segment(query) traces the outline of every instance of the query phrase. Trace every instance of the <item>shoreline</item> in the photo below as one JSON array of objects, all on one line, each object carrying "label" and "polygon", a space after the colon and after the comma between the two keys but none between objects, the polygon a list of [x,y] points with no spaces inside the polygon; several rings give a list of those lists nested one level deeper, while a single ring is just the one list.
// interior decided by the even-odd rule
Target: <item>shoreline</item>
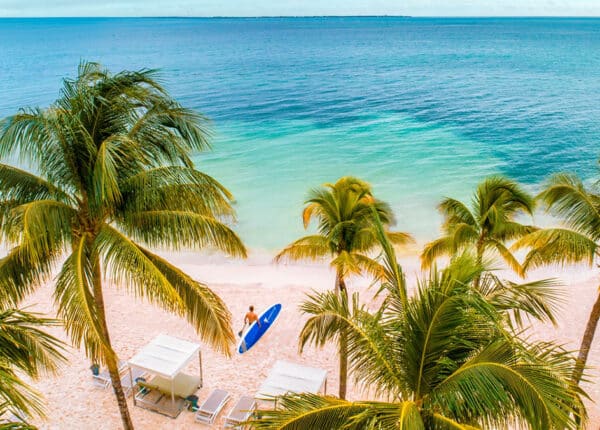
[{"label": "shoreline", "polygon": [[[265,255],[253,255],[247,260],[233,260],[214,255],[206,256],[191,252],[162,252],[164,256],[195,279],[205,283],[223,299],[232,313],[234,333],[238,331],[248,305],[253,304],[259,312],[274,303],[282,303],[283,309],[277,323],[253,349],[243,355],[235,354],[229,358],[215,352],[202,343],[205,385],[197,394],[201,403],[215,387],[228,390],[234,398],[221,415],[221,419],[240,396],[254,394],[276,360],[282,359],[328,370],[328,393],[337,394],[337,363],[335,347],[331,344],[321,350],[309,347],[300,355],[297,348],[297,337],[305,319],[297,309],[305,294],[312,289],[321,291],[333,288],[334,273],[324,264],[275,264]],[[111,388],[103,390],[93,387],[89,363],[83,351],[68,347],[68,360],[57,376],[49,376],[32,383],[45,397],[49,417],[47,421],[33,420],[40,429],[84,428],[112,429],[120,427],[120,416]],[[195,332],[184,319],[167,313],[111,284],[106,284],[107,318],[113,346],[120,358],[127,360],[157,335],[162,333],[198,342]],[[558,313],[558,326],[535,323],[527,333],[535,338],[565,343],[568,349],[577,349],[597,288],[598,274],[593,270],[570,267],[560,271],[550,268],[535,271],[530,278],[559,277],[565,284],[566,303]],[[135,426],[157,429],[180,428],[197,428],[192,412],[183,411],[176,420],[133,406],[129,396],[128,402]],[[34,293],[23,305],[34,304],[32,310],[54,315],[50,284]],[[600,420],[600,383],[584,385],[594,403],[587,402],[590,423]],[[362,302],[370,303],[376,288],[369,289],[370,279],[353,277],[348,281],[349,291],[360,291]],[[407,277],[409,288],[413,288],[419,268],[417,255],[398,257]],[[595,381],[600,381],[600,348],[593,344],[589,361]],[[349,400],[359,399],[364,394],[349,380]],[[49,332],[66,341],[61,328],[54,328]],[[197,364],[192,363],[187,371],[197,371]]]}]

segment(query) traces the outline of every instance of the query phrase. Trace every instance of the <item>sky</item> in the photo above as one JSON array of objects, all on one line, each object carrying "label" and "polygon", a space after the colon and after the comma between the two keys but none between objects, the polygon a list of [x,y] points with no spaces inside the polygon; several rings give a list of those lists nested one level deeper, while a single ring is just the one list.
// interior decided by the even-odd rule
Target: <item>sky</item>
[{"label": "sky", "polygon": [[422,16],[600,16],[600,0],[0,0],[0,17],[93,16],[274,16],[355,15],[399,15]]}]

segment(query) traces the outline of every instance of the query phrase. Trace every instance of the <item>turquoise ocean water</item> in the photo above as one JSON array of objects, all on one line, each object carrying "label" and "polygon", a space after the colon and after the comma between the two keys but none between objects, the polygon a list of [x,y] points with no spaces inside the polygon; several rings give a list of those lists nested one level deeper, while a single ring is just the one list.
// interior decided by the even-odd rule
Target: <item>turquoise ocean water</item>
[{"label": "turquoise ocean water", "polygon": [[506,173],[535,190],[549,173],[569,169],[589,179],[596,174],[600,145],[600,19],[448,19],[374,18],[140,19],[0,19],[0,116],[7,116],[23,106],[46,106],[57,97],[63,76],[73,76],[80,59],[99,61],[111,69],[161,68],[165,87],[184,105],[200,110],[214,121],[214,151],[196,156],[199,168],[214,175],[235,194],[239,220],[236,228],[250,247],[273,250],[281,247],[301,234],[300,212],[308,189],[344,175],[355,175],[372,182],[377,195],[391,203],[398,217],[398,228],[415,234],[422,241],[436,236],[439,219],[434,206],[444,195],[468,199],[474,185],[487,174]]}]

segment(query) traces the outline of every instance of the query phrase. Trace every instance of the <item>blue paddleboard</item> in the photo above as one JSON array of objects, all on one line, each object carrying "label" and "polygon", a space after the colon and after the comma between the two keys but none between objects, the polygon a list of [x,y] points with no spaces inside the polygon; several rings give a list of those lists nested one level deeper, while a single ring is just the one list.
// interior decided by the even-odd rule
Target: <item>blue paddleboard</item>
[{"label": "blue paddleboard", "polygon": [[[241,354],[247,351],[254,346],[263,335],[270,328],[277,318],[281,310],[282,306],[281,304],[275,304],[270,307],[261,314],[258,320],[251,324],[251,325],[247,331],[242,337],[238,345],[238,352]],[[260,326],[258,325],[258,321],[260,321]]]}]

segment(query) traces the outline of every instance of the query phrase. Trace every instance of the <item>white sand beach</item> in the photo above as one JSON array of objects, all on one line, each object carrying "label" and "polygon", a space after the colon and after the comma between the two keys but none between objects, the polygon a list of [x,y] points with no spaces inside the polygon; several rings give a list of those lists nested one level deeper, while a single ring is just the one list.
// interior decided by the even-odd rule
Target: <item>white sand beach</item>
[{"label": "white sand beach", "polygon": [[[304,321],[298,310],[298,305],[310,289],[323,290],[332,288],[333,274],[326,265],[272,265],[268,256],[252,257],[246,261],[230,261],[219,258],[201,257],[192,253],[170,254],[169,259],[195,278],[206,283],[224,299],[234,316],[234,331],[238,331],[243,323],[243,317],[248,305],[253,304],[259,311],[274,303],[282,303],[283,309],[277,322],[252,350],[242,355],[236,354],[228,358],[203,345],[204,386],[197,394],[202,402],[215,387],[228,390],[234,398],[221,414],[222,418],[241,395],[254,394],[277,359],[284,359],[329,370],[328,393],[337,394],[337,360],[334,346],[329,346],[322,350],[308,348],[302,355],[298,354],[297,337]],[[100,389],[93,386],[88,361],[82,351],[70,348],[68,352],[69,361],[56,376],[34,382],[34,386],[44,394],[47,401],[48,420],[33,422],[42,429],[120,429],[120,417],[112,389]],[[157,335],[162,333],[197,342],[198,338],[192,328],[182,319],[135,298],[124,290],[106,287],[107,316],[113,346],[121,359],[127,360]],[[569,298],[561,313],[558,327],[535,325],[535,337],[567,343],[568,347],[577,348],[591,307],[597,292],[598,274],[583,268],[571,269],[547,270],[535,272],[531,279],[561,275]],[[185,410],[176,420],[133,406],[130,398],[129,403],[133,421],[137,428],[154,429],[187,429],[202,428],[201,424],[195,423],[193,414]],[[589,363],[593,366],[592,382],[585,386],[591,398],[588,407],[591,423],[600,423],[600,340],[592,346]],[[48,286],[41,289],[27,301],[34,310],[53,314],[52,289]],[[418,269],[418,259],[414,257],[402,257],[401,262],[411,286]],[[349,283],[350,289],[363,291],[362,296],[365,301],[373,295],[373,290],[367,290],[369,280],[357,278]],[[360,393],[350,384],[349,399],[360,398]],[[53,333],[66,340],[64,332],[57,328]],[[198,364],[194,362],[188,370],[197,371]]]}]

